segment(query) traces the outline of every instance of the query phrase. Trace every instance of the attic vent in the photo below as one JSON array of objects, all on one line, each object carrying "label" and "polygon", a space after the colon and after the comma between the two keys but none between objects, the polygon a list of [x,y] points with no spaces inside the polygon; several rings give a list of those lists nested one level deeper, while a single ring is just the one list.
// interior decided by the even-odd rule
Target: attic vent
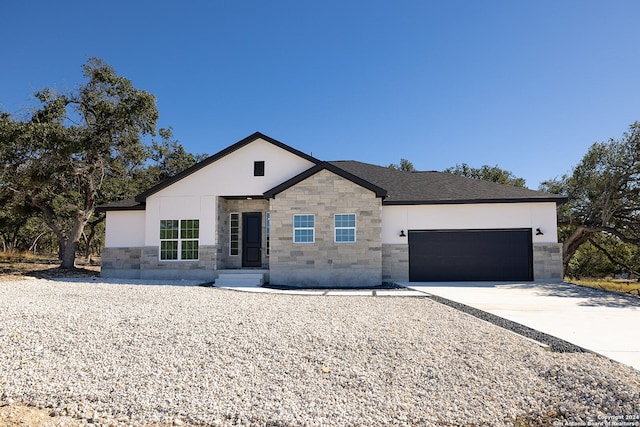
[{"label": "attic vent", "polygon": [[254,176],[264,176],[265,172],[265,162],[263,161],[255,161],[254,164]]}]

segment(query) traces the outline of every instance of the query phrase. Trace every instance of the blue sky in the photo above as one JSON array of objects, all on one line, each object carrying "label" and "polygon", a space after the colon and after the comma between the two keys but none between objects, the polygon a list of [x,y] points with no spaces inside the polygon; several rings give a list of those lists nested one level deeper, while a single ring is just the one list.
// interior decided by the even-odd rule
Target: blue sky
[{"label": "blue sky", "polygon": [[156,95],[161,127],[173,126],[175,136],[189,152],[213,154],[257,130],[323,160],[355,160],[384,165],[407,158],[420,170],[439,170],[464,162],[472,166],[497,165],[526,179],[528,187],[536,189],[541,181],[569,172],[593,142],[621,136],[631,123],[640,119],[640,32],[637,25],[640,1],[502,0],[382,1],[378,0],[216,1],[111,0],[107,2],[3,0],[0,4],[2,50],[0,72],[0,109],[20,115],[32,104],[32,93],[46,86],[68,91],[82,82],[81,67],[92,55],[103,59],[138,87]]}]

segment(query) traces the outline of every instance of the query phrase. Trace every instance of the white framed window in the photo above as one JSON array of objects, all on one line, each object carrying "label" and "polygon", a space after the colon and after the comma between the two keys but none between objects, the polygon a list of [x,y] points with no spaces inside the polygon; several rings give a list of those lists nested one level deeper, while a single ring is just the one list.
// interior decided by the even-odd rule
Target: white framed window
[{"label": "white framed window", "polygon": [[199,256],[199,220],[195,219],[189,219],[185,220],[160,220],[160,260],[198,260]]},{"label": "white framed window", "polygon": [[229,232],[230,240],[230,249],[229,253],[231,256],[235,256],[239,255],[240,227],[240,213],[231,213],[230,216],[229,226],[230,228]]},{"label": "white framed window", "polygon": [[315,215],[293,215],[293,243],[314,243],[315,239]]},{"label": "white framed window", "polygon": [[354,243],[356,240],[356,214],[334,214],[334,241],[337,243]]},{"label": "white framed window", "polygon": [[270,212],[266,212],[265,216],[266,234],[266,256],[268,257],[270,254]]}]

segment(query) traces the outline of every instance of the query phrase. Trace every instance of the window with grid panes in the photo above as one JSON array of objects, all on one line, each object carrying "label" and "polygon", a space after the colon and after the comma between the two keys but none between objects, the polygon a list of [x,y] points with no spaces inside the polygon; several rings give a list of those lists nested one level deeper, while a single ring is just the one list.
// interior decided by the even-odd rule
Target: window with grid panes
[{"label": "window with grid panes", "polygon": [[186,220],[160,220],[160,260],[198,260],[199,254],[199,220],[195,219],[190,219]]},{"label": "window with grid panes", "polygon": [[336,214],[334,217],[335,243],[352,243],[356,241],[356,218],[355,214]]},{"label": "window with grid panes", "polygon": [[229,232],[230,240],[230,250],[229,254],[233,256],[239,255],[240,217],[240,213],[230,213],[230,220],[229,224],[230,228]]},{"label": "window with grid panes", "polygon": [[294,215],[293,220],[293,243],[313,243],[315,240],[315,219],[314,215]]}]

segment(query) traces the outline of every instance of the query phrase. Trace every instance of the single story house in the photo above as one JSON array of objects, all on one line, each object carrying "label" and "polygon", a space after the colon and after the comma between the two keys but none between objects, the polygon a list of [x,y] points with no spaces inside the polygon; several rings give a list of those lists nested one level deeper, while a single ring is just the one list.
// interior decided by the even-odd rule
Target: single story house
[{"label": "single story house", "polygon": [[261,280],[276,285],[311,287],[326,286],[368,286],[397,281],[503,281],[562,280],[561,244],[557,242],[556,204],[565,201],[561,196],[438,172],[406,172],[355,161],[322,161],[260,133],[255,133],[131,199],[100,206],[106,213],[106,246],[102,252],[102,277],[222,280],[230,273],[258,273]]}]

